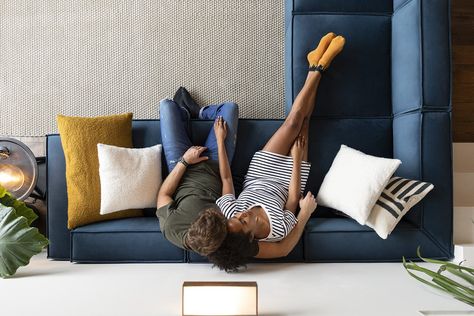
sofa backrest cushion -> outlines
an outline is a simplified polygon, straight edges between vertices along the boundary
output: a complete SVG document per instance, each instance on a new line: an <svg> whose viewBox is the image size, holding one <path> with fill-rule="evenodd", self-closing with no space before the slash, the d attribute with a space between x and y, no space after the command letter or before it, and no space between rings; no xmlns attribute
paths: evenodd
<svg viewBox="0 0 474 316"><path fill-rule="evenodd" d="M306 55L317 46L322 36L329 32L333 32L346 38L346 44L343 50L331 64L329 68L323 75L317 95L316 107L312 116L325 117L377 117L390 116L392 112L391 96L391 21L392 1L312 1L294 0L292 16L287 18L286 47L286 107L287 114L291 108L294 99L303 86L308 70Z"/></svg>

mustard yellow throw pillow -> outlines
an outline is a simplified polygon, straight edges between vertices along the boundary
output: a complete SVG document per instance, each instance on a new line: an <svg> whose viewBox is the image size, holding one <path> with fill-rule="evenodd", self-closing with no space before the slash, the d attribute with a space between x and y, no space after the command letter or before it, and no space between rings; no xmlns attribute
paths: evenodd
<svg viewBox="0 0 474 316"><path fill-rule="evenodd" d="M69 229L95 222L126 217L139 216L143 215L141 210L126 210L105 215L100 215L100 187L99 166L97 144L100 143L122 147L132 148L132 113L89 118L83 117L71 117L58 115L57 119L66 165L66 179L68 198L68 225Z"/></svg>

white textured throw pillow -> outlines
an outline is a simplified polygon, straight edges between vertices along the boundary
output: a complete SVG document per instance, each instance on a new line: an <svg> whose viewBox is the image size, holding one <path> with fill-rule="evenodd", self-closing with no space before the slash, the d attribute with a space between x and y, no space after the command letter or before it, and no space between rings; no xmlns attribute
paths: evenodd
<svg viewBox="0 0 474 316"><path fill-rule="evenodd" d="M401 161L397 159L382 158L368 155L344 145L341 145L341 147L324 179L317 197L318 204L335 209L344 213L355 219L360 224L364 225L374 205L390 178L401 163Z"/></svg>
<svg viewBox="0 0 474 316"><path fill-rule="evenodd" d="M381 238L386 239L404 215L415 205L424 198L426 194L434 188L433 184L424 182L406 179L398 177L393 177L385 188L374 206L368 219L366 225L374 229Z"/></svg>
<svg viewBox="0 0 474 316"><path fill-rule="evenodd" d="M156 204L157 194L162 182L161 153L161 145L145 148L125 148L102 144L98 144L99 171L101 190L101 201L100 214L106 214L122 210L130 209L155 208Z"/></svg>

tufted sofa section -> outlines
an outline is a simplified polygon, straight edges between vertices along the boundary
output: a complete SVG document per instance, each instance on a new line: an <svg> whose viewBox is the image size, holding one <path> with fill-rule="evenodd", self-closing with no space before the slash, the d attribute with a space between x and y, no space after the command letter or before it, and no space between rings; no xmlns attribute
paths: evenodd
<svg viewBox="0 0 474 316"><path fill-rule="evenodd" d="M324 75L319 88L311 126L316 128L311 135L311 159L318 167L312 169L310 186L317 191L340 145L345 144L373 155L399 159L403 162L395 175L432 182L436 187L425 200L410 211L387 241L378 240L368 228L359 226L350 220L345 223L340 218L312 219L305 233L305 260L310 261L399 261L402 255L413 257L417 246L421 246L425 256L450 259L453 255L452 238L452 173L451 150L451 81L449 0L420 0L326 1L294 0L286 2L286 108L288 113L297 93L303 85L307 69L306 55L329 30L346 37L346 46ZM323 208L320 217L329 214Z"/></svg>

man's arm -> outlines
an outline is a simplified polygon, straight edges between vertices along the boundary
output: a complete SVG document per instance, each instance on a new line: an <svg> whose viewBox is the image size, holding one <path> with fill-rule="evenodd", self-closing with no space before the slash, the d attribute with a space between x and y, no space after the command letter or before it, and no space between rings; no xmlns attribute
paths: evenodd
<svg viewBox="0 0 474 316"><path fill-rule="evenodd" d="M235 194L230 166L225 146L225 140L227 133L227 126L225 122L221 116L215 120L214 128L216 136L218 148L219 170L222 183L222 195L231 194Z"/></svg>
<svg viewBox="0 0 474 316"><path fill-rule="evenodd" d="M166 178L162 184L158 193L157 200L157 209L168 204L173 201L173 196L187 168L186 164L192 165L208 159L207 156L200 157L201 153L207 149L206 147L196 146L192 146L187 150L183 156L185 163L178 163L171 172Z"/></svg>
<svg viewBox="0 0 474 316"><path fill-rule="evenodd" d="M174 168L171 173L167 176L165 180L162 184L158 193L157 200L157 209L168 204L173 201L172 197L176 190L180 182L182 177L185 173L187 167L183 163L178 163Z"/></svg>
<svg viewBox="0 0 474 316"><path fill-rule="evenodd" d="M298 222L291 232L282 240L278 242L265 242L263 241L258 243L259 249L259 253L254 257L259 258L266 258L264 259L284 257L288 255L293 249L298 242L304 230L306 224L310 218L315 209L317 205L314 197L309 191L305 198L300 201L300 206L301 210L298 216Z"/></svg>

